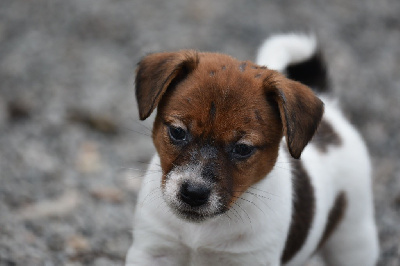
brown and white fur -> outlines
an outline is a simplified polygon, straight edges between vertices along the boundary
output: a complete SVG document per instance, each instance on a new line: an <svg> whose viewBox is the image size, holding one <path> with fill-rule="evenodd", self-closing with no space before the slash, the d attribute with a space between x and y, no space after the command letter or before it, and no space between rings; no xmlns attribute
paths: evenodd
<svg viewBox="0 0 400 266"><path fill-rule="evenodd" d="M251 266L304 265L311 256L320 252L328 266L366 266L375 264L378 256L378 243L373 208L370 161L366 147L359 134L349 123L331 99L317 96L305 85L290 79L280 72L295 73L298 79L321 91L326 84L323 67L319 58L314 37L296 34L274 36L261 46L256 65L249 61L240 61L223 54L198 52L190 50L151 54L143 58L138 65L136 81L136 93L141 120L145 119L158 107L153 129L153 140L157 151L143 181L136 210L133 235L134 241L127 254L126 265L132 266L241 265ZM311 71L303 71L301 63L317 62Z"/></svg>

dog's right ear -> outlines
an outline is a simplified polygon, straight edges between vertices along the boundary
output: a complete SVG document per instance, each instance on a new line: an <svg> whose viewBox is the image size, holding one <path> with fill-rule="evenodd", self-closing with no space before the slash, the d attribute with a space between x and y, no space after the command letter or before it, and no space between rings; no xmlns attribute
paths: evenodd
<svg viewBox="0 0 400 266"><path fill-rule="evenodd" d="M198 52L191 50L182 50L184 51L165 53L159 53L151 54L143 58L138 64L137 72L135 81L136 91L136 97L138 105L140 119L145 120L152 112L156 107L172 82L183 78L197 67L199 61Z"/></svg>
<svg viewBox="0 0 400 266"><path fill-rule="evenodd" d="M303 84L289 79L285 77L281 74L272 70L264 81L264 88L268 97L274 100L278 107L280 116L283 126L283 133L284 133L289 151L293 158L299 159L302 152L315 133L323 115L324 109L324 104L313 92L310 88Z"/></svg>

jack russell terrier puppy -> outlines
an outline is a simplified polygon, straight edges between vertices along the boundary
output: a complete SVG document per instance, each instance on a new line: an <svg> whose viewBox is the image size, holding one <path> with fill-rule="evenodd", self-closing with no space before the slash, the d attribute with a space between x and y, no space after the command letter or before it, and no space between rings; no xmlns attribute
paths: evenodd
<svg viewBox="0 0 400 266"><path fill-rule="evenodd" d="M326 70L314 37L300 34L274 35L260 47L256 65L249 61L239 61L227 55L189 50L151 54L143 58L138 65L136 80L136 94L141 121L145 119L158 107L152 135L157 152L151 162L138 197L133 234L134 242L127 254L126 265L154 266L221 265L253 266L304 265L310 257L317 253L321 254L327 265L344 266L371 266L376 264L379 250L373 207L370 161L366 147L360 135L346 119L332 100L324 97L318 98L308 86L319 92L328 91Z"/></svg>

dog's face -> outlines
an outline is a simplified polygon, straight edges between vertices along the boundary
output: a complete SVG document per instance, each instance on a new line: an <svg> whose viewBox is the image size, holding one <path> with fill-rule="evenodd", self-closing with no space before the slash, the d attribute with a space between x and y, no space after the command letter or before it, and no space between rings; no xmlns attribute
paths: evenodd
<svg viewBox="0 0 400 266"><path fill-rule="evenodd" d="M136 92L141 120L147 118L157 105L158 109L153 129L153 140L160 157L163 173L161 187L165 200L174 212L183 219L194 221L201 221L227 211L248 188L266 176L275 165L282 136L285 135L289 150L293 157L298 158L315 131L322 115L323 109L321 101L304 85L287 79L277 72L255 65L250 62L240 62L226 55L210 53L199 53L192 51L153 54L144 58L139 64L136 80Z"/></svg>

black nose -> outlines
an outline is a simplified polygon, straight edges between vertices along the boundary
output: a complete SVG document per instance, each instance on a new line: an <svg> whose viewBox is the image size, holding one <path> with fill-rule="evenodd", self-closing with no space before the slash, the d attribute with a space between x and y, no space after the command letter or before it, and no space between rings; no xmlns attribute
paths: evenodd
<svg viewBox="0 0 400 266"><path fill-rule="evenodd" d="M193 207L197 207L203 205L207 202L210 195L211 190L203 185L193 184L188 182L184 182L186 183L183 183L180 190L180 194L181 200Z"/></svg>

